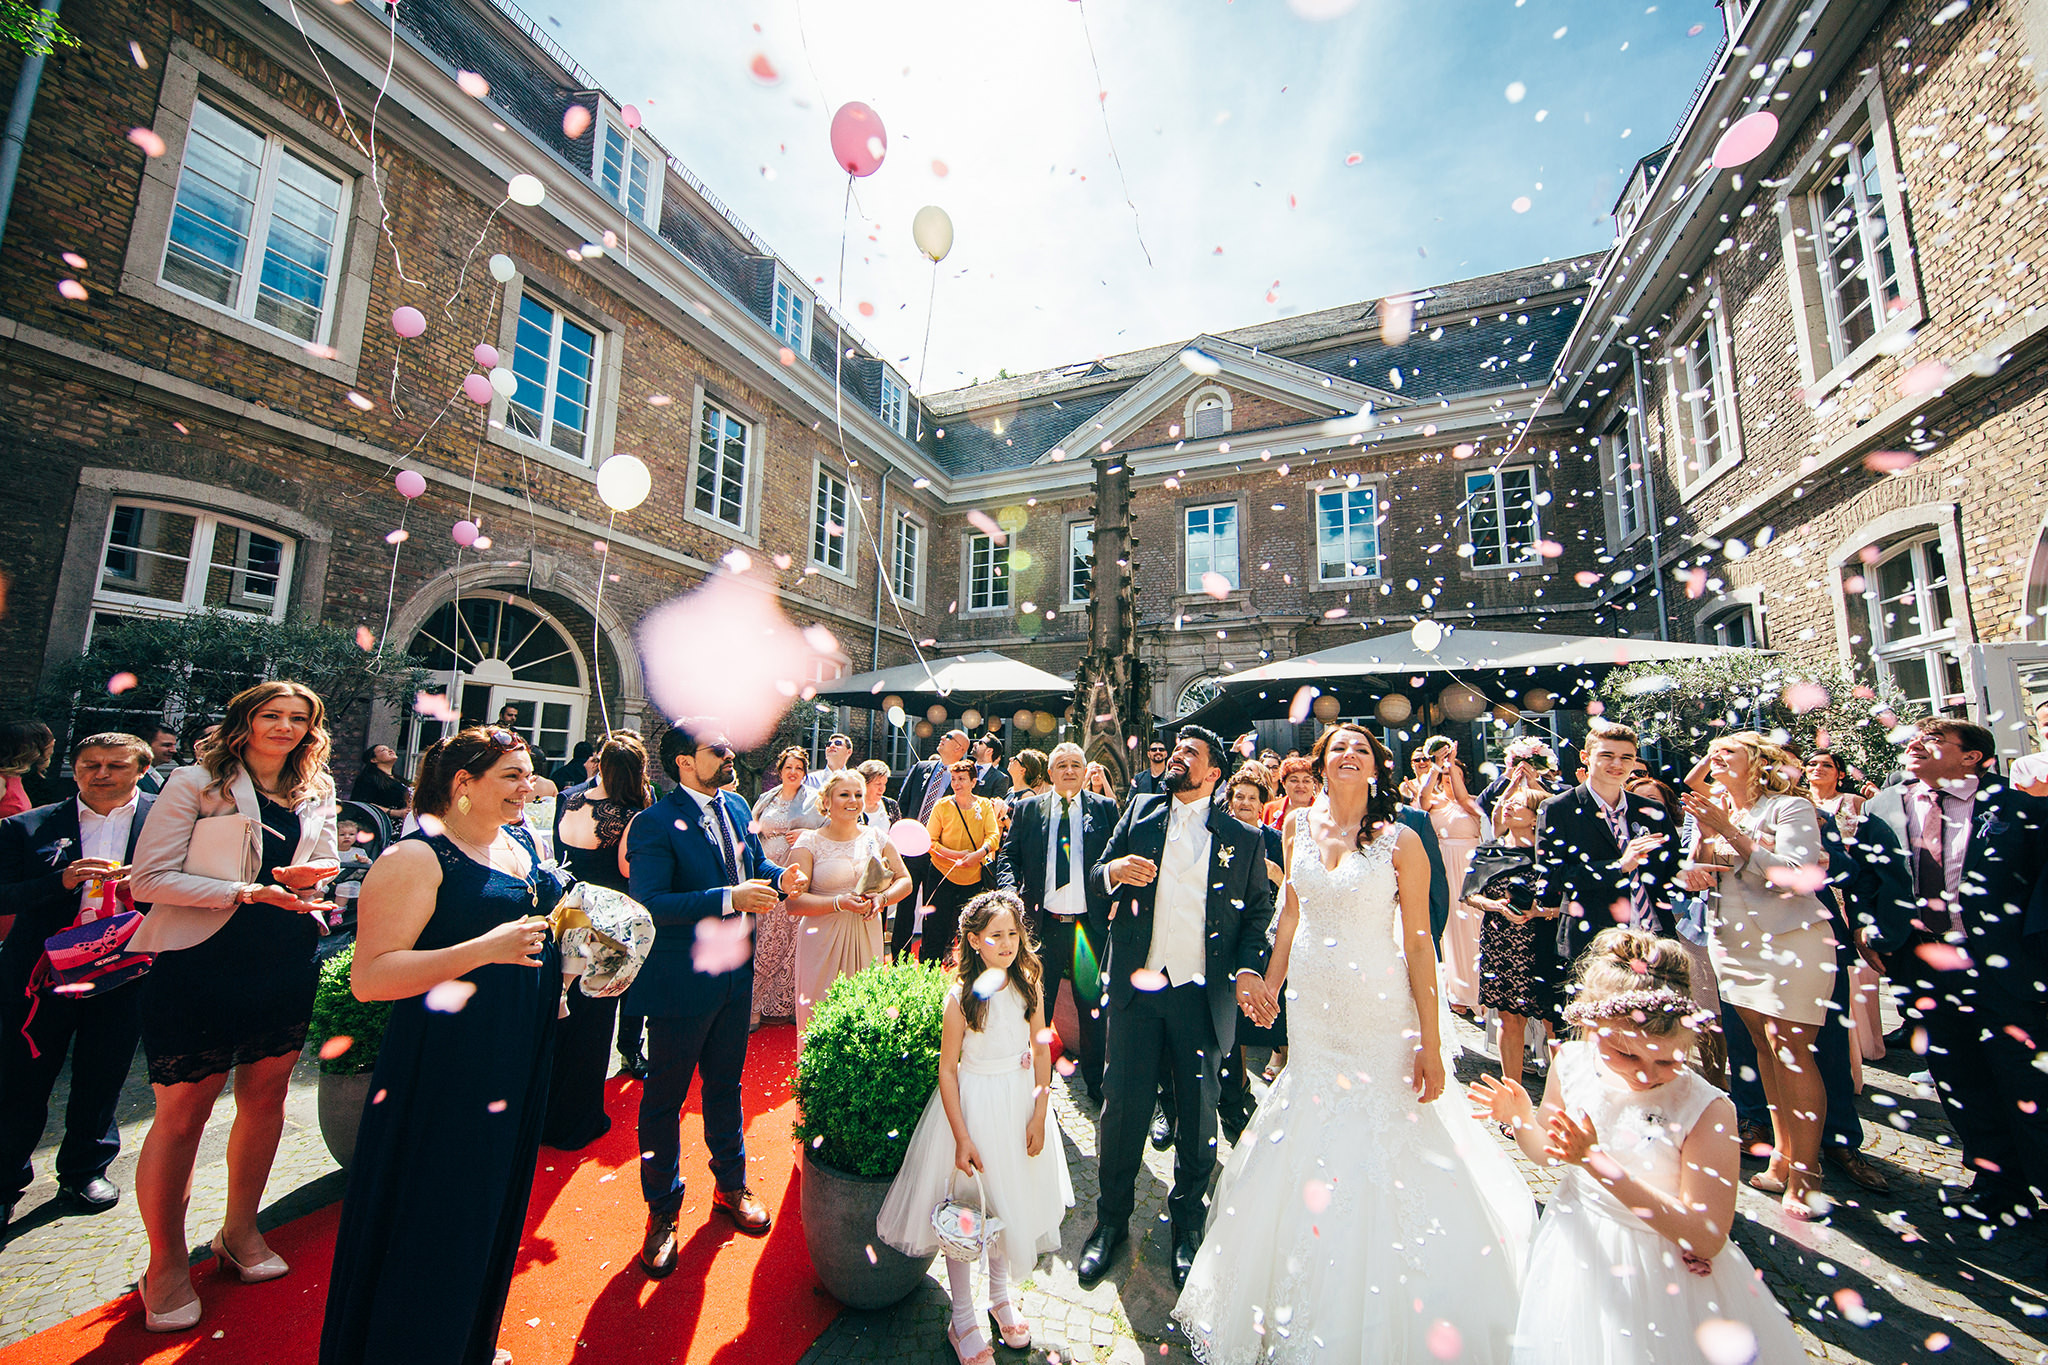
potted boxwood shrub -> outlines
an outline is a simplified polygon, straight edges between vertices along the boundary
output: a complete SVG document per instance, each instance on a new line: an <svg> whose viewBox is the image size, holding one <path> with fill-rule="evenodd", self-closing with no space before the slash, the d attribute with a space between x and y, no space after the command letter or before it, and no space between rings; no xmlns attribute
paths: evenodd
<svg viewBox="0 0 2048 1365"><path fill-rule="evenodd" d="M357 1131L370 1091L373 1071L391 1008L389 1002L362 1002L353 995L349 981L354 947L352 943L322 963L308 1034L308 1045L319 1057L318 1114L323 1141L338 1164L346 1169L352 1157Z"/></svg>
<svg viewBox="0 0 2048 1365"><path fill-rule="evenodd" d="M875 1310L898 1302L920 1283L930 1262L901 1254L876 1236L876 1219L936 1083L947 974L932 965L875 965L835 983L816 1007L802 1039L794 1093L800 1114L795 1131L802 1144L801 1214L808 1251L821 1283L842 1305Z"/></svg>

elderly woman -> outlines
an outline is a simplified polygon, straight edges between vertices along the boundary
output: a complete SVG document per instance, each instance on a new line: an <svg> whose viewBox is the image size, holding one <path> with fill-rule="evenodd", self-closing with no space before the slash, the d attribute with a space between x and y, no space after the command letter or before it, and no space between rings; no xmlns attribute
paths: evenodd
<svg viewBox="0 0 2048 1365"><path fill-rule="evenodd" d="M797 835L823 824L812 790L805 784L809 771L808 755L801 747L790 746L779 753L774 770L777 781L753 806L754 823L765 855L772 863L785 866ZM756 917L755 972L751 1027L757 1030L764 1019L789 1019L795 1016L794 927L788 915L771 913Z"/></svg>
<svg viewBox="0 0 2048 1365"><path fill-rule="evenodd" d="M976 765L971 759L962 759L950 765L951 794L938 802L927 824L931 844L930 857L943 876L934 892L922 932L920 959L930 963L944 960L955 938L961 907L978 892L994 885L992 870L1003 833L1000 804L993 799L975 795Z"/></svg>
<svg viewBox="0 0 2048 1365"><path fill-rule="evenodd" d="M219 729L198 744L198 764L172 772L156 800L136 848L130 885L136 900L152 906L130 947L157 955L141 985L142 1041L157 1105L136 1172L138 1205L149 1237L149 1266L139 1288L149 1331L183 1331L198 1325L203 1308L191 1283L186 1219L196 1157L213 1106L233 1073L236 1115L227 1142L228 1187L224 1224L211 1243L218 1265L247 1284L277 1278L290 1269L268 1246L256 1222L281 1133L290 1078L306 1037L318 975L314 949L332 906L314 888L337 874L336 811L323 702L301 683L259 683L231 699Z"/></svg>
<svg viewBox="0 0 2048 1365"><path fill-rule="evenodd" d="M790 915L796 917L796 1019L801 1031L817 1004L838 978L856 973L882 957L884 910L909 894L913 883L899 853L885 835L863 823L867 781L856 771L830 776L818 794L826 819L822 827L805 831L796 838L789 862L811 879L807 890L784 901ZM861 891L872 864L880 863L886 883Z"/></svg>
<svg viewBox="0 0 2048 1365"><path fill-rule="evenodd" d="M1793 792L1797 765L1784 750L1751 731L1720 737L1710 746L1706 765L1714 796L1687 793L1682 805L1700 826L1684 875L1687 890L1709 891L1709 949L1722 998L1733 1005L1756 1046L1760 1076L1771 1114L1774 1148L1769 1167L1749 1181L1760 1190L1781 1195L1785 1215L1800 1221L1814 1217L1807 1197L1820 1187L1821 1122L1827 1102L1815 1056L1818 1029L1827 1021L1837 963L1829 915L1814 894L1828 865L1814 805Z"/></svg>

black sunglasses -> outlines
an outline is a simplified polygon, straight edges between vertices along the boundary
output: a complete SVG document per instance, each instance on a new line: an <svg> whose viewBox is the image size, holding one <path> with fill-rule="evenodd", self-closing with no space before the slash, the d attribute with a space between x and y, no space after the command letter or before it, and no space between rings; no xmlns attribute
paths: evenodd
<svg viewBox="0 0 2048 1365"><path fill-rule="evenodd" d="M701 749L708 750L721 760L732 757L736 751L729 745L720 743L707 743L700 746Z"/></svg>

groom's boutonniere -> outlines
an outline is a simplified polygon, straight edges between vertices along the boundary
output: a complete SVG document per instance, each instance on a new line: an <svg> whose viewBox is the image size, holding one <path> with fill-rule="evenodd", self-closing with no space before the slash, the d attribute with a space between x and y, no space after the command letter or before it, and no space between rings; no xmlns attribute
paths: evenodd
<svg viewBox="0 0 2048 1365"><path fill-rule="evenodd" d="M1220 865L1225 868L1229 867L1234 856L1234 849L1227 846L1218 851L1217 858Z"/></svg>

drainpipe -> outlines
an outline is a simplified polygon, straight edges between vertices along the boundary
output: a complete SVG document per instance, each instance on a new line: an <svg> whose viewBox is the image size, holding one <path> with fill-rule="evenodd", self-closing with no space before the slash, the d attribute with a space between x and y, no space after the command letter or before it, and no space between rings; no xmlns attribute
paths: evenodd
<svg viewBox="0 0 2048 1365"><path fill-rule="evenodd" d="M21 161L28 125L46 60L40 54L26 53L4 129L0 137L0 239L4 235ZM43 0L42 11L52 16L57 14L61 0Z"/></svg>
<svg viewBox="0 0 2048 1365"><path fill-rule="evenodd" d="M1662 579L1660 523L1657 510L1654 470L1647 449L1646 411L1641 356L1637 347L1625 341L1617 341L1631 353L1635 399L1633 418L1635 433L1634 447L1642 464L1646 511L1652 557L1652 587L1656 605L1660 641L1668 642L1670 638L1665 586Z"/></svg>
<svg viewBox="0 0 2048 1365"><path fill-rule="evenodd" d="M886 500L890 469L887 464L882 464L877 496L876 533L875 542L879 550L874 598L870 669L879 669L879 652L882 630L882 614L885 588L884 576L888 571L888 560L893 548L889 543ZM869 708L866 729L867 747L872 758L876 712Z"/></svg>

